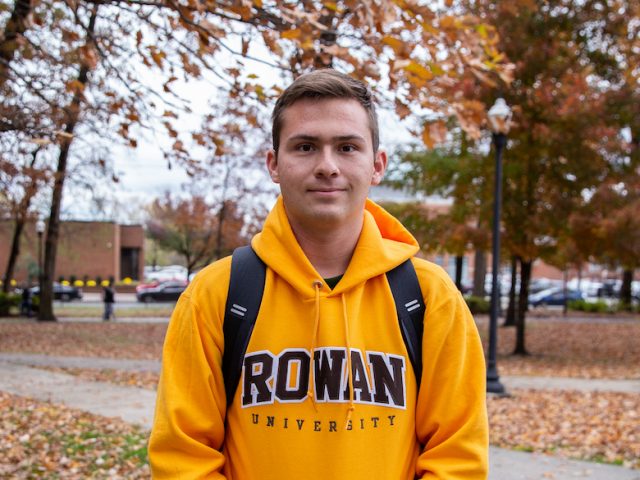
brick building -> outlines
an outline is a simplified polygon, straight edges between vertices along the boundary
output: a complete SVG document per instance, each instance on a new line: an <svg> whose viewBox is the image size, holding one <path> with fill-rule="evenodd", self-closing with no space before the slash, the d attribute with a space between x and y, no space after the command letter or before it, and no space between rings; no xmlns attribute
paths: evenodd
<svg viewBox="0 0 640 480"><path fill-rule="evenodd" d="M101 278L106 279L113 278L118 281L128 277L134 280L141 280L143 276L144 258L144 232L141 225L120 225L114 222L61 221L54 280L62 277L66 279L74 278L80 280ZM38 238L35 227L35 222L31 222L26 225L21 238L20 252L13 278L19 283L36 279L38 270ZM5 275L13 232L13 221L0 220L0 278Z"/></svg>

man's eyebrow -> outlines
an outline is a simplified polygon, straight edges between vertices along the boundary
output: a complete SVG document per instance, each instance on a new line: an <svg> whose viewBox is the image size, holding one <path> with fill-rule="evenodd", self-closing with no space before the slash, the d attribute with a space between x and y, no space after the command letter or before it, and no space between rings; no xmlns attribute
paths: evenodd
<svg viewBox="0 0 640 480"><path fill-rule="evenodd" d="M298 141L314 141L318 140L319 137L307 134L298 134L293 136L286 139L287 142Z"/></svg>
<svg viewBox="0 0 640 480"><path fill-rule="evenodd" d="M334 137L334 140L341 141L359 141L363 142L366 141L364 137L360 135L356 134L349 134L351 135L346 135Z"/></svg>
<svg viewBox="0 0 640 480"><path fill-rule="evenodd" d="M331 137L331 140L340 142L349 141L359 141L363 142L366 141L364 137L360 135L356 134L351 134L347 135L343 135ZM293 136L286 139L286 142L305 141L316 141L321 138L318 136L307 134L298 134Z"/></svg>

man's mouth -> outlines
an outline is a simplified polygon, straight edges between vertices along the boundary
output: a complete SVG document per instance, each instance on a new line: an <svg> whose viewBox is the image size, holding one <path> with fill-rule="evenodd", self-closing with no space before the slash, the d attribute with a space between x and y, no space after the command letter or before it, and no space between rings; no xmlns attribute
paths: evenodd
<svg viewBox="0 0 640 480"><path fill-rule="evenodd" d="M332 187L322 187L320 188L309 188L308 191L315 193L328 193L341 192L345 190L344 188Z"/></svg>

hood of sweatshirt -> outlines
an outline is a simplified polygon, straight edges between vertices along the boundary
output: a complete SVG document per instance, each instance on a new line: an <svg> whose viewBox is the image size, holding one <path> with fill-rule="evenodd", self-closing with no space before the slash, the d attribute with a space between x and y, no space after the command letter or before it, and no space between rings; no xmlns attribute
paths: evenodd
<svg viewBox="0 0 640 480"><path fill-rule="evenodd" d="M349 265L338 285L332 290L329 296L338 295L372 278L385 273L415 255L419 249L418 243L402 224L372 200L367 199L365 206L363 225L360 237ZM289 223L281 195L266 220L262 232L253 237L252 246L258 255L274 272L288 283L306 299L315 295L314 283L322 278L307 258L297 241Z"/></svg>

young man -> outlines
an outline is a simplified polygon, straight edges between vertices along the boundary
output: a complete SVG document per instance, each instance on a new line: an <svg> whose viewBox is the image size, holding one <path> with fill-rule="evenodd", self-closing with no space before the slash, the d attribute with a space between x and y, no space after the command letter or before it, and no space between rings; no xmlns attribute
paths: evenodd
<svg viewBox="0 0 640 480"><path fill-rule="evenodd" d="M304 479L481 479L487 476L488 431L486 414L484 357L475 324L459 292L441 268L414 257L419 248L414 238L395 219L366 197L370 186L380 183L387 164L386 154L378 148L378 126L371 94L364 84L331 70L321 70L300 77L280 96L273 113L273 149L267 155L267 167L274 182L280 184L281 194L262 231L252 239L252 247L267 266L265 288L259 314L245 354L243 373L231 405L227 405L221 366L224 349L223 321L230 271L230 258L223 259L202 270L179 300L166 336L155 420L148 451L154 478ZM412 258L426 307L422 352L422 375L417 383L404 343L386 273L406 260Z"/></svg>

